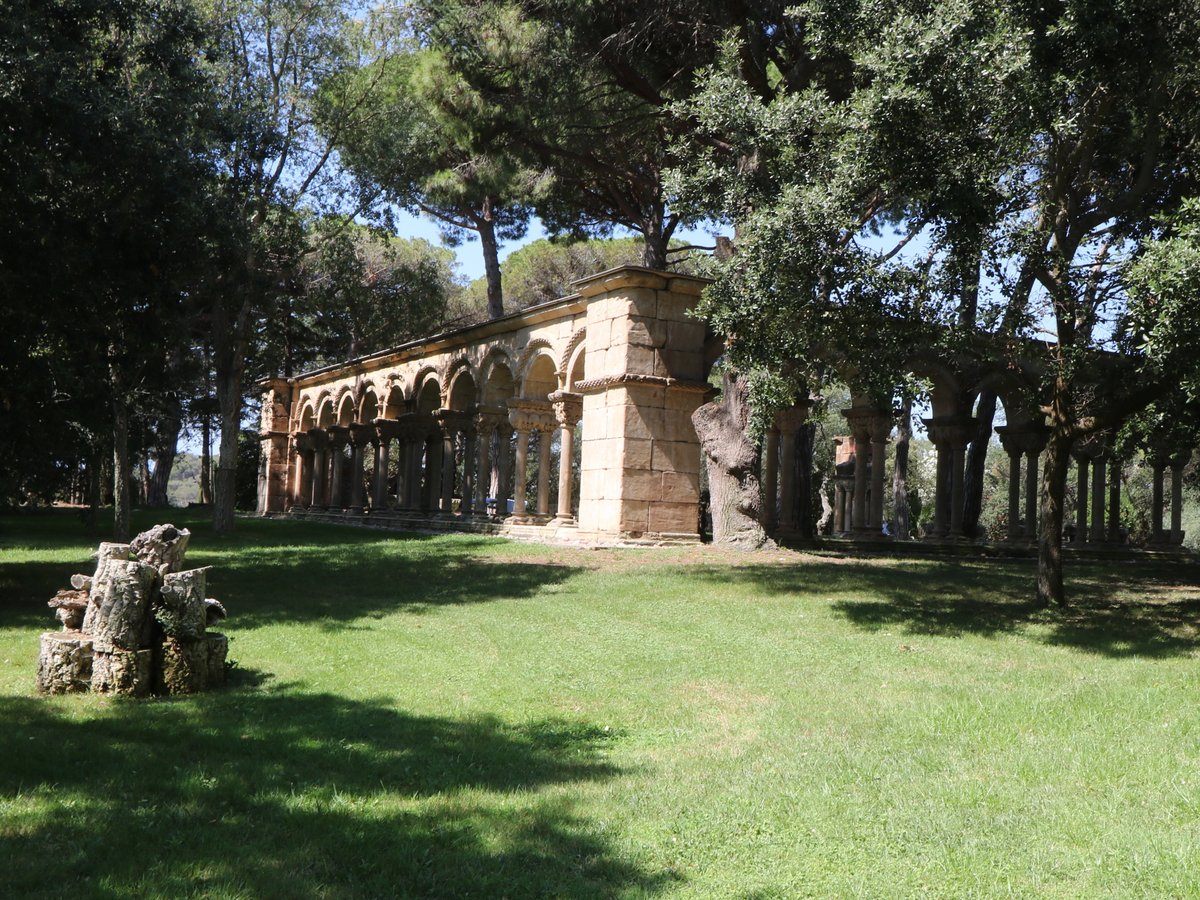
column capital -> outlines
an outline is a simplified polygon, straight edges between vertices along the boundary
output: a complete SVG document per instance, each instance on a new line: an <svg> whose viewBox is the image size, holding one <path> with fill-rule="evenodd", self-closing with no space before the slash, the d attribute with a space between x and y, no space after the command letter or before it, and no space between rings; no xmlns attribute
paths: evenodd
<svg viewBox="0 0 1200 900"><path fill-rule="evenodd" d="M797 403L790 407L777 411L774 418L774 426L782 434L796 434L808 419L812 402L806 399Z"/></svg>
<svg viewBox="0 0 1200 900"><path fill-rule="evenodd" d="M946 446L952 450L965 450L972 438L978 420L965 416L945 416L922 419L930 439L936 446Z"/></svg>
<svg viewBox="0 0 1200 900"><path fill-rule="evenodd" d="M362 447L377 440L377 433L374 425L366 423L354 423L349 426L349 439L352 446L357 447Z"/></svg>
<svg viewBox="0 0 1200 900"><path fill-rule="evenodd" d="M561 427L572 427L581 420L583 406L581 394L563 391L555 391L549 395L557 422Z"/></svg>
<svg viewBox="0 0 1200 900"><path fill-rule="evenodd" d="M507 402L509 421L514 429L521 432L544 431L554 430L557 426L552 404L547 400L539 400L528 398L510 398Z"/></svg>
<svg viewBox="0 0 1200 900"><path fill-rule="evenodd" d="M488 435L497 430L500 426L508 424L509 420L506 408L501 406L481 406L476 407L475 424L477 432L482 435Z"/></svg>
<svg viewBox="0 0 1200 900"><path fill-rule="evenodd" d="M856 407L846 410L842 410L842 414L846 419L857 444L870 442L879 443L886 443L890 435L894 422L892 414L873 407Z"/></svg>
<svg viewBox="0 0 1200 900"><path fill-rule="evenodd" d="M330 444L334 450L339 450L345 446L350 440L350 430L349 426L337 425L331 425L327 429Z"/></svg>
<svg viewBox="0 0 1200 900"><path fill-rule="evenodd" d="M298 431L292 434L294 450L298 453L310 451L314 449L314 443L309 433Z"/></svg>
<svg viewBox="0 0 1200 900"><path fill-rule="evenodd" d="M1039 454L1044 450L1048 440L1049 428L1039 423L1025 423L1021 424L997 426L995 429L1005 450L1011 454L1015 453L1024 454Z"/></svg>
<svg viewBox="0 0 1200 900"><path fill-rule="evenodd" d="M322 428L315 427L306 432L312 449L317 450L325 450L329 445L329 435L326 430Z"/></svg>
<svg viewBox="0 0 1200 900"><path fill-rule="evenodd" d="M1096 462L1106 460L1110 450L1106 434L1092 434L1075 443L1071 450L1071 454L1077 461L1083 458Z"/></svg>
<svg viewBox="0 0 1200 900"><path fill-rule="evenodd" d="M438 422L446 433L463 432L473 428L473 415L470 411L445 408L441 408L433 415Z"/></svg>

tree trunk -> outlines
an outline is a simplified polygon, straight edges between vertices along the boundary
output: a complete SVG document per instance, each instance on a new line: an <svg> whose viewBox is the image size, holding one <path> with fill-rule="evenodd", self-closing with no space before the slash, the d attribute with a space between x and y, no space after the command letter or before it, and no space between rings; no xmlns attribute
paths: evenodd
<svg viewBox="0 0 1200 900"><path fill-rule="evenodd" d="M1051 430L1046 449L1042 486L1041 513L1038 540L1037 603L1044 607L1053 603L1060 606L1066 606L1063 576L1062 543L1064 500L1072 439L1062 427L1056 427Z"/></svg>
<svg viewBox="0 0 1200 900"><path fill-rule="evenodd" d="M211 416L205 411L201 421L202 440L200 466L200 503L206 505L212 505L211 466Z"/></svg>
<svg viewBox="0 0 1200 900"><path fill-rule="evenodd" d="M708 475L714 544L751 549L773 544L766 535L760 520L760 488L757 473L759 452L747 435L749 416L748 384L743 376L727 371L723 374L723 392L718 399L701 406L693 413L692 420L704 452Z"/></svg>
<svg viewBox="0 0 1200 900"><path fill-rule="evenodd" d="M178 440L182 425L182 406L178 394L171 392L165 399L167 408L159 423L155 449L155 467L148 484L147 506L154 508L165 508L169 505L168 488L171 473L177 453Z"/></svg>
<svg viewBox="0 0 1200 900"><path fill-rule="evenodd" d="M647 213L642 224L642 231L644 238L644 249L643 262L645 267L656 270L665 270L668 264L667 255L669 240L665 227L665 212L663 204L657 203Z"/></svg>
<svg viewBox="0 0 1200 900"><path fill-rule="evenodd" d="M127 541L130 536L130 508L131 502L130 479L130 466L128 440L128 407L119 389L116 389L112 403L113 413L113 492L114 504L113 537L119 541Z"/></svg>
<svg viewBox="0 0 1200 900"><path fill-rule="evenodd" d="M910 512L908 499L907 480L911 432L912 401L910 397L905 397L897 427L893 484L893 506L894 512L893 535L896 540L908 540L911 536Z"/></svg>
<svg viewBox="0 0 1200 900"><path fill-rule="evenodd" d="M968 451L964 476L963 534L976 538L982 510L982 502L985 483L986 462L997 404L997 395L995 389L987 388L980 393L977 409L977 426Z"/></svg>
<svg viewBox="0 0 1200 900"><path fill-rule="evenodd" d="M218 378L217 387L220 412L220 441L214 481L214 509L213 522L215 531L233 531L236 499L236 473L238 442L242 410L241 380L244 360L239 357L233 360L232 370L223 377Z"/></svg>
<svg viewBox="0 0 1200 900"><path fill-rule="evenodd" d="M478 229L484 260L487 294L488 315L491 320L504 316L502 284L502 275L498 257L498 243L495 231L495 225L490 213L490 205L485 208L485 215L478 219Z"/></svg>

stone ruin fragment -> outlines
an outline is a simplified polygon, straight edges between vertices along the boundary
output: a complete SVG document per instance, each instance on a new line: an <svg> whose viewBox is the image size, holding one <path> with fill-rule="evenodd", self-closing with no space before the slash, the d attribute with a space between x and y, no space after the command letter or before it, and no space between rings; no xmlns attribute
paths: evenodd
<svg viewBox="0 0 1200 900"><path fill-rule="evenodd" d="M62 590L49 601L64 629L42 634L37 677L38 691L50 694L88 691L133 696L194 693L224 684L228 638L206 628L227 615L221 602L205 597L207 568L181 570L191 532L166 524L141 533L130 543L100 543L95 574L71 576L72 590Z"/></svg>

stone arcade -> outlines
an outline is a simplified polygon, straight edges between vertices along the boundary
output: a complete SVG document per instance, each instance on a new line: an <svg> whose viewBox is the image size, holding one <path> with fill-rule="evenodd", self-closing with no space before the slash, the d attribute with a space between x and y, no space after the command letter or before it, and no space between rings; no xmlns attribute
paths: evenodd
<svg viewBox="0 0 1200 900"><path fill-rule="evenodd" d="M519 313L292 378L264 381L258 513L422 530L469 530L583 544L659 544L699 541L701 450L690 417L712 392L706 378L724 343L690 314L706 281L634 267L623 267L576 282L577 293ZM1009 460L1008 542L1026 545L1037 532L1038 462L1048 436L1041 411L1022 405L1020 388L1000 368L916 355L909 367L931 383L931 417L923 420L938 457L933 526L926 539L944 544L965 541L963 510L965 458L977 430L973 410L981 390L992 386L1004 405L1006 424L996 429ZM885 466L871 463L885 457L894 424L893 414L857 397L844 413L849 433L838 449L834 486L833 535L876 542L884 537ZM797 435L807 418L810 401L779 412L763 443L764 526L775 535L794 538L801 529L797 492ZM1079 476L1075 546L1118 544L1119 481L1108 473L1118 465L1102 435L1075 447ZM1165 448L1151 456L1154 468L1153 545L1181 545L1182 470L1192 448ZM1164 473L1171 470L1170 529L1164 529ZM580 432L577 498L574 459L577 428ZM533 470L532 491L514 474ZM558 437L557 471L552 471L554 436Z"/></svg>

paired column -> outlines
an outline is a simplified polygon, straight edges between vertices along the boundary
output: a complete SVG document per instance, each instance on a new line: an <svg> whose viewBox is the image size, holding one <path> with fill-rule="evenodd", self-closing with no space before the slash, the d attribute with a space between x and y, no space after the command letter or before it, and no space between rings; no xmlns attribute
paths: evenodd
<svg viewBox="0 0 1200 900"><path fill-rule="evenodd" d="M850 426L855 443L854 468L853 531L855 535L874 539L883 537L884 480L886 466L886 449L893 422L891 414L871 407L857 407L842 411ZM868 498L868 460L870 464L870 495Z"/></svg>
<svg viewBox="0 0 1200 900"><path fill-rule="evenodd" d="M314 428L309 430L308 435L313 451L312 477L310 481L311 493L308 506L316 508L323 507L327 504L326 493L328 471L329 447L329 438L325 429Z"/></svg>
<svg viewBox="0 0 1200 900"><path fill-rule="evenodd" d="M295 508L307 508L312 496L313 445L308 434L304 432L297 432L292 435L296 469L293 482L292 499L291 505Z"/></svg>
<svg viewBox="0 0 1200 900"><path fill-rule="evenodd" d="M329 439L330 471L329 490L326 505L331 508L342 508L346 506L345 487L347 472L344 451L349 443L350 427L341 425L334 425L328 427Z"/></svg>
<svg viewBox="0 0 1200 900"><path fill-rule="evenodd" d="M552 393L549 398L553 404L555 417L561 431L558 500L555 520L556 525L575 525L572 494L573 480L573 464L575 429L582 416L582 395L561 391Z"/></svg>
<svg viewBox="0 0 1200 900"><path fill-rule="evenodd" d="M478 515L487 515L494 474L499 466L501 455L507 456L508 421L506 412L499 408L484 407L479 410L474 419L477 447L477 461L474 487L473 512ZM493 439L499 439L498 453L493 458L492 447ZM497 493L502 493L502 479L496 477ZM506 498L496 498L497 503L506 505ZM502 516L508 511L504 508L496 511Z"/></svg>
<svg viewBox="0 0 1200 900"><path fill-rule="evenodd" d="M1190 457L1191 452L1172 454L1163 452L1151 458L1154 476L1151 521L1151 532L1150 543L1160 545L1181 545L1185 535L1182 525L1182 481L1183 469ZM1165 500L1164 481L1165 471L1169 468L1171 473L1170 520L1170 532L1164 532L1163 524Z"/></svg>
<svg viewBox="0 0 1200 900"><path fill-rule="evenodd" d="M388 508L388 486L390 462L390 449L392 441L400 436L399 422L380 418L374 420L375 436L374 442L375 454L372 500L372 510L383 511ZM403 482L403 473L399 481Z"/></svg>
<svg viewBox="0 0 1200 900"><path fill-rule="evenodd" d="M965 461L966 451L976 428L976 420L966 416L945 416L923 420L930 438L937 451L937 483L935 489L935 506L934 537L950 540L961 540L966 538L963 531Z"/></svg>
<svg viewBox="0 0 1200 900"><path fill-rule="evenodd" d="M1039 422L1028 422L1023 424L999 426L996 430L1004 448L1009 455L1009 477L1008 538L1010 542L1023 539L1034 540L1037 532L1038 478L1038 459L1046 444L1048 433L1046 427ZM1023 519L1021 511L1021 498L1022 482L1025 490L1025 506ZM1024 460L1024 477L1022 480L1022 460Z"/></svg>
<svg viewBox="0 0 1200 900"><path fill-rule="evenodd" d="M371 445L375 438L375 429L373 425L364 423L350 425L350 441L352 452L350 465L349 504L351 512L362 513L366 507L366 499L364 485L364 464L365 448Z"/></svg>
<svg viewBox="0 0 1200 900"><path fill-rule="evenodd" d="M779 501L778 506L778 526L785 531L796 531L799 527L802 512L797 508L797 487L795 481L797 466L797 438L800 430L808 418L811 402L807 398L792 407L781 411L775 416L775 424L778 434L779 473L778 478ZM768 506L774 513L774 504ZM767 497L773 497L774 493L769 493Z"/></svg>
<svg viewBox="0 0 1200 900"><path fill-rule="evenodd" d="M551 401L525 398L512 398L507 401L509 421L516 432L517 440L515 467L513 485L513 520L528 523L533 516L529 514L526 493L526 480L529 438L532 433L539 433L538 457L539 457L535 516L549 518L550 437L557 424Z"/></svg>

